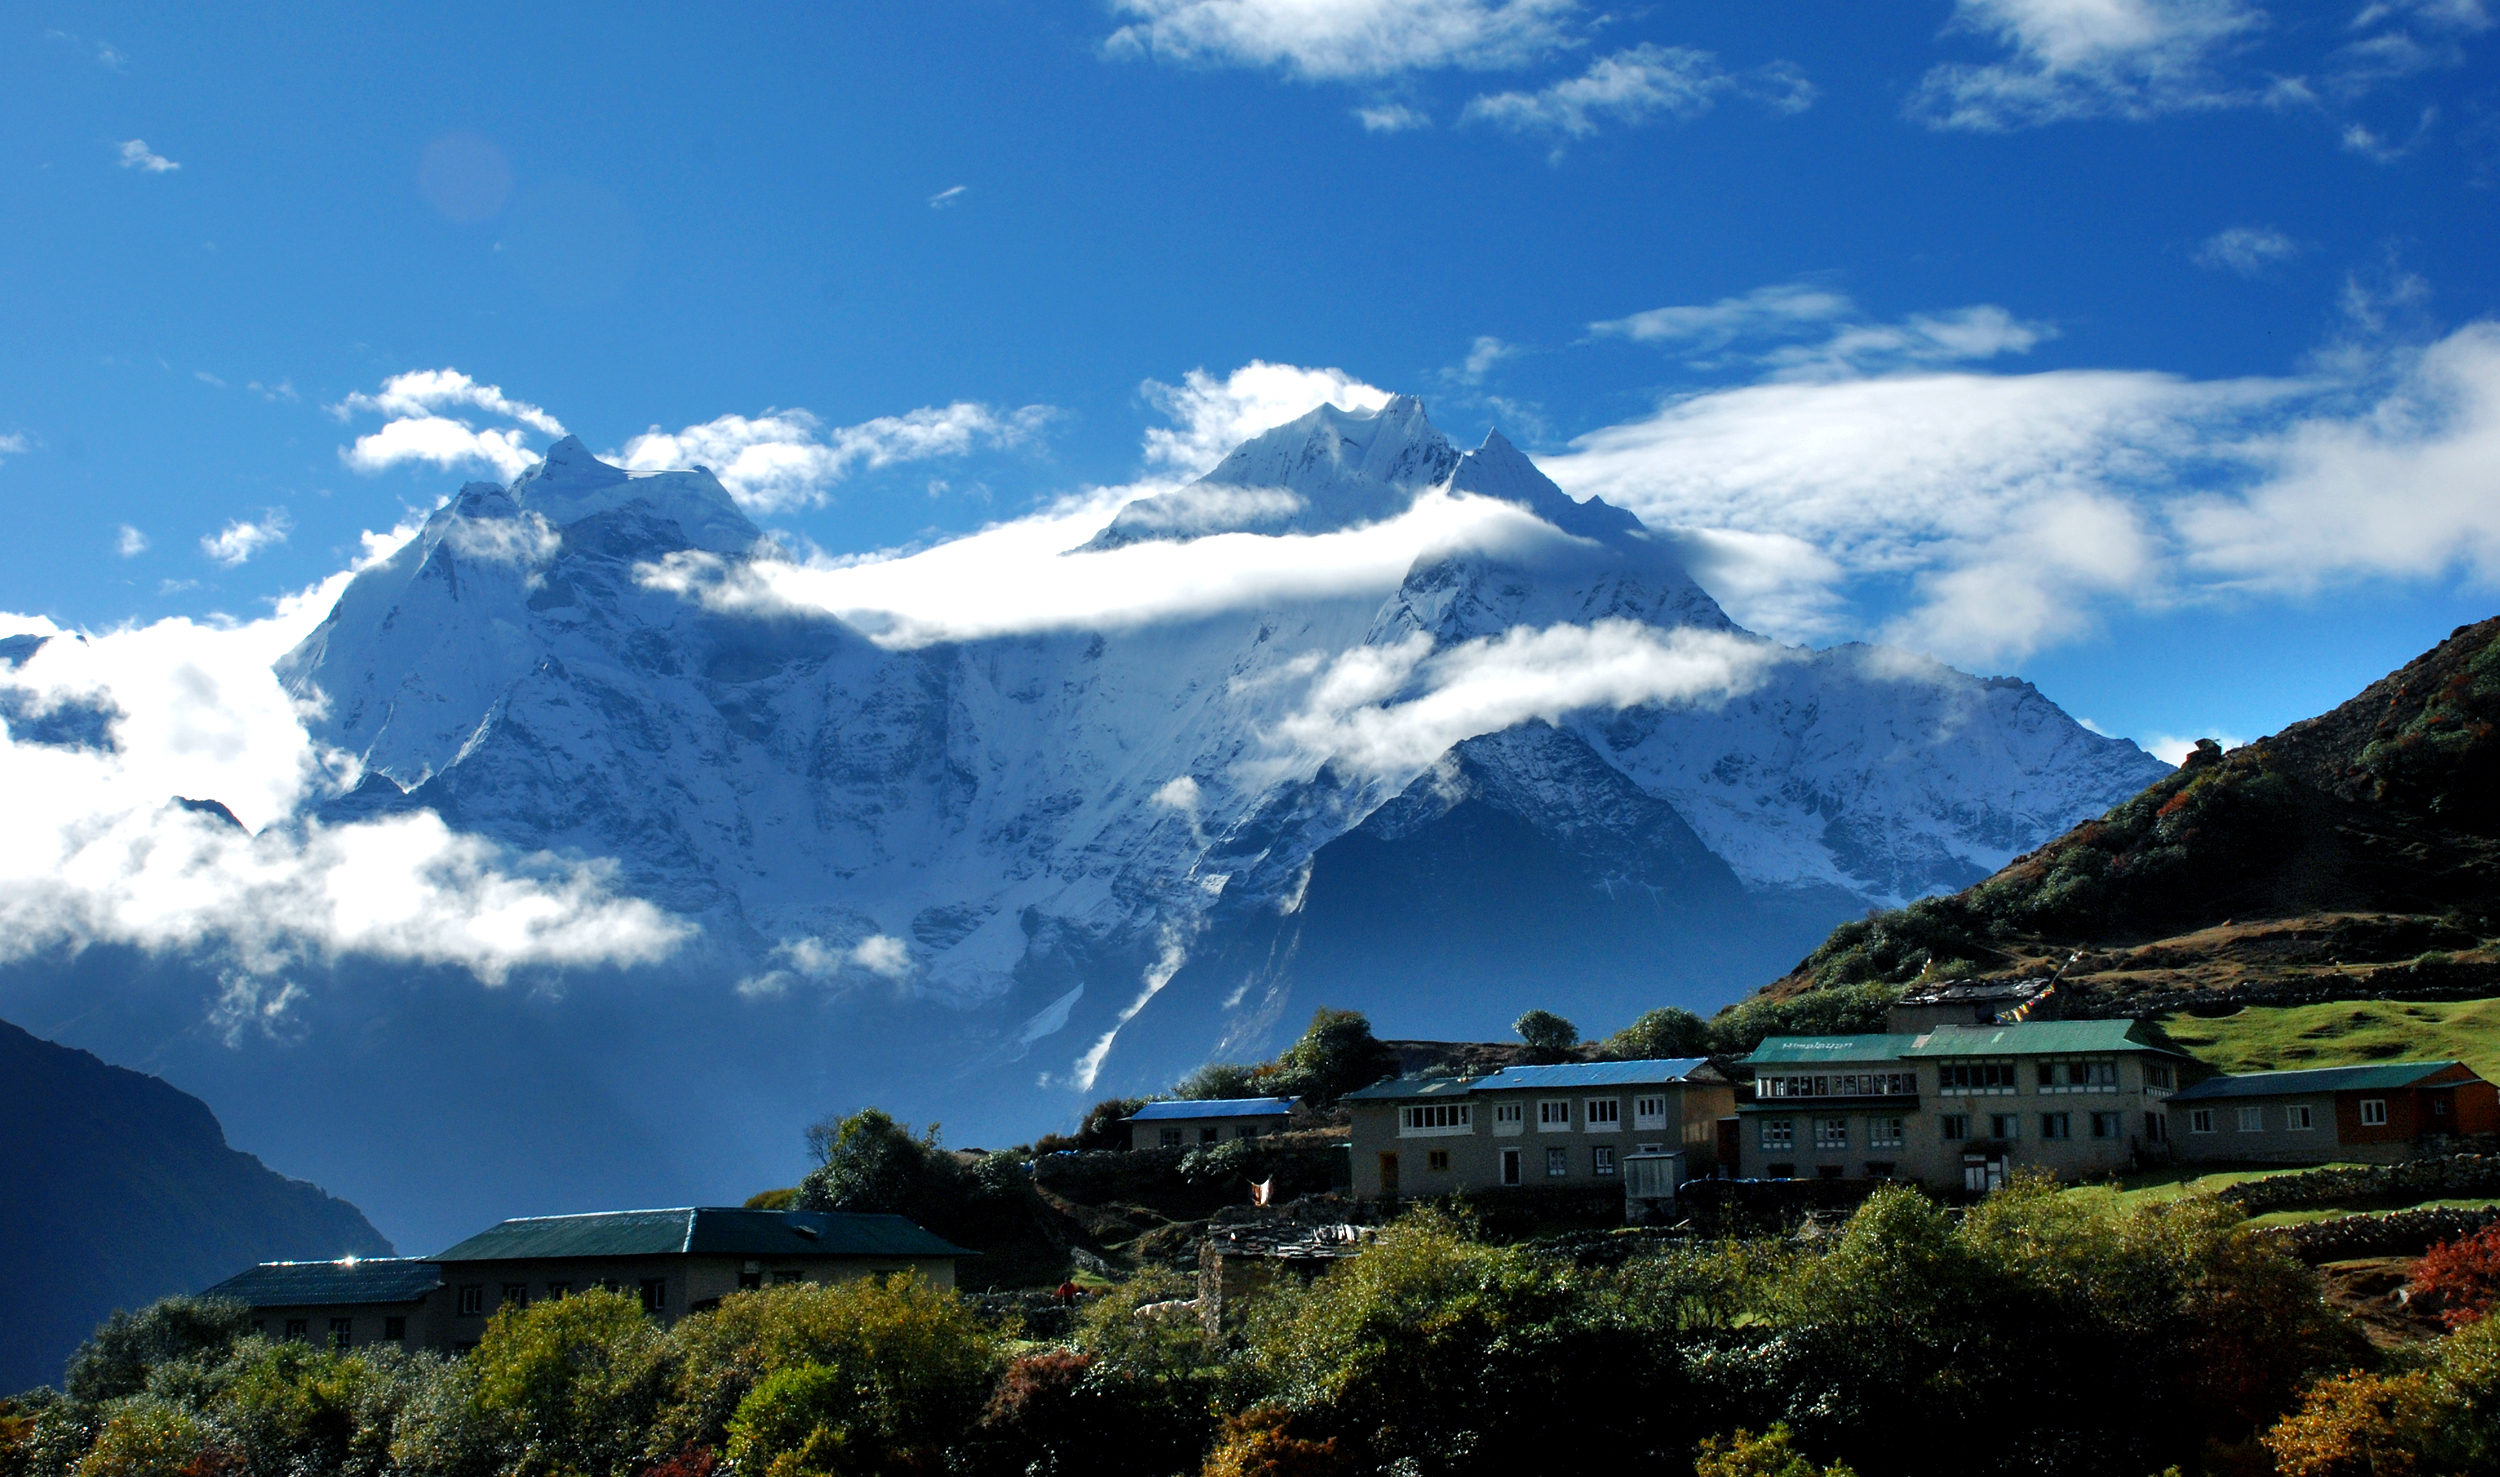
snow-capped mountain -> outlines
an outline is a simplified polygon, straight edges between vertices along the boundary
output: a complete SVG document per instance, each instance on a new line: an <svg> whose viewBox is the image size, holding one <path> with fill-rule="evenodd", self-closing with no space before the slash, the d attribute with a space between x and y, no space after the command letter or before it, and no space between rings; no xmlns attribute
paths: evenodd
<svg viewBox="0 0 2500 1477"><path fill-rule="evenodd" d="M1510 503L1528 533L1426 553L1398 587L1093 630L1049 630L893 650L823 610L714 608L653 573L691 550L730 570L780 558L707 471L627 476L568 438L510 487L470 484L393 557L361 574L280 673L318 712L315 737L360 758L366 777L333 814L423 806L514 846L611 859L617 885L701 926L683 966L724 998L871 985L968 1009L976 1057L1074 1089L1152 1086L1211 1051L1253 1052L1318 1000L1371 1007L1391 1029L1490 1030L1531 1000L1610 1019L1665 1000L1710 1006L1786 966L1840 916L1972 881L2163 772L2133 745L2087 732L2024 682L1974 678L1897 650L1781 648L1742 632L1631 513L1569 498L1499 435L1462 454L1403 396L1370 414L1323 407L1247 442L1190 487L1130 503L1070 558L1218 534L1299 537L1379 523L1437 497ZM1739 661L1743 677L1653 701L1603 695L1546 719L1455 729L1434 753L1300 744L1328 683L1365 661L1387 674L1356 717L1373 727L1439 696L1436 662L1486 659L1532 634L1609 641L1646 660Z"/></svg>

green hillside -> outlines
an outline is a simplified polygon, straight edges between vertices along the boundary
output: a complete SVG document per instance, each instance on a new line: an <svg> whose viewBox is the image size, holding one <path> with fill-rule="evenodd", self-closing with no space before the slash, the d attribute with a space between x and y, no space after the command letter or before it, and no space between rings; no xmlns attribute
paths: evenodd
<svg viewBox="0 0 2500 1477"><path fill-rule="evenodd" d="M2220 1018L2174 1017L2164 1023L2171 1040L2209 1064L2231 1073L2364 1064L2392 1060L2461 1060L2489 1079L2500 1080L2500 998L2449 1002L2348 1001L2287 1008L2250 1007Z"/></svg>

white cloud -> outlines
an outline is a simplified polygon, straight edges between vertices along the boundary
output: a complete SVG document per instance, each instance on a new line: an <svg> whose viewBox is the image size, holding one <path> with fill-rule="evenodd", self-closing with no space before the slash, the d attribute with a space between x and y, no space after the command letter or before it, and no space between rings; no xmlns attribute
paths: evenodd
<svg viewBox="0 0 2500 1477"><path fill-rule="evenodd" d="M203 537L200 542L203 553L225 568L239 567L265 548L285 543L291 528L291 519L284 509L272 508L258 521L231 519L218 534Z"/></svg>
<svg viewBox="0 0 2500 1477"><path fill-rule="evenodd" d="M134 557L146 551L149 546L149 541L143 531L130 524L120 524L116 544L116 552L123 558Z"/></svg>
<svg viewBox="0 0 2500 1477"><path fill-rule="evenodd" d="M1 681L44 707L74 700L112 713L109 750L0 742L0 784L17 797L0 815L0 957L100 943L222 954L257 981L225 1004L230 1025L285 999L284 982L271 978L300 962L361 955L464 967L491 984L518 966L648 962L671 951L688 930L647 904L615 896L601 864L510 856L486 840L453 832L429 811L340 827L293 819L306 799L353 778L349 761L317 750L270 665L324 616L352 570L286 600L265 620L220 625L174 620L102 633L66 633L38 617L0 615L0 631L53 637ZM243 825L169 803L174 795L221 802Z"/></svg>
<svg viewBox="0 0 2500 1477"><path fill-rule="evenodd" d="M351 393L331 411L342 422L355 412L373 412L395 417L420 417L436 415L451 408L471 408L512 420L547 435L560 437L566 432L562 424L540 407L506 396L499 386L484 384L453 368L404 372L387 379L378 394Z"/></svg>
<svg viewBox="0 0 2500 1477"><path fill-rule="evenodd" d="M930 196L927 203L932 210L949 208L958 202L968 189L966 185L957 185L942 190Z"/></svg>
<svg viewBox="0 0 2500 1477"><path fill-rule="evenodd" d="M1355 108L1354 115L1368 132L1389 133L1423 129L1431 126L1430 116L1416 109L1399 103L1380 103Z"/></svg>
<svg viewBox="0 0 2500 1477"><path fill-rule="evenodd" d="M1910 114L1934 127L2000 132L2085 117L2148 118L2163 114L2257 102L2260 93L2228 87L2213 74L2216 56L2266 24L2265 13L2238 0L1959 0L1951 29L1984 35L2011 49L2011 58L1994 64L1943 64L1926 73L1909 104Z"/></svg>
<svg viewBox="0 0 2500 1477"><path fill-rule="evenodd" d="M1773 285L1709 304L1664 307L1589 325L1592 333L1679 349L1695 363L1752 362L1788 377L1827 377L1962 362L2024 352L2057 332L2052 325L2016 319L2000 306L1979 305L1937 314L1914 314L1892 325L1863 321L1848 296L1809 282ZM1809 337L1813 340L1733 352L1739 343Z"/></svg>
<svg viewBox="0 0 2500 1477"><path fill-rule="evenodd" d="M150 173L163 173L178 170L181 165L149 149L144 140L133 139L121 142L117 147L120 166Z"/></svg>
<svg viewBox="0 0 2500 1477"><path fill-rule="evenodd" d="M1349 411L1374 411L1387 403L1391 394L1333 368L1312 369L1255 360L1218 381L1201 368L1187 373L1179 387L1148 380L1141 387L1142 395L1177 424L1170 428L1151 428L1145 435L1147 465L1183 477L1194 477L1210 469L1238 444L1327 403Z"/></svg>
<svg viewBox="0 0 2500 1477"><path fill-rule="evenodd" d="M1799 112L1810 106L1816 90L1793 66L1783 63L1743 77L1725 70L1711 52L1645 43L1597 59L1582 75L1557 82L1533 92L1512 91L1476 96L1463 109L1461 122L1483 121L1516 132L1586 137L1607 123L1630 127L1660 116L1688 120L1710 110L1723 95L1748 91L1781 112Z"/></svg>
<svg viewBox="0 0 2500 1477"><path fill-rule="evenodd" d="M824 503L833 485L855 473L899 463L965 455L979 449L1013 447L1037 435L1055 414L1048 406L1027 406L1010 411L965 400L830 429L805 410L769 411L755 418L727 415L670 434L655 426L609 458L632 471L656 471L700 465L710 467L743 507L762 513Z"/></svg>
<svg viewBox="0 0 2500 1477"><path fill-rule="evenodd" d="M25 454L32 449L32 441L30 437L22 433L0 434L0 457Z"/></svg>
<svg viewBox="0 0 2500 1477"><path fill-rule="evenodd" d="M2174 767L2184 762L2187 755L2194 751L2200 738L2212 738L2226 751L2242 746L2250 740L2217 730L2209 730L2193 735L2156 734L2138 741L2139 748Z"/></svg>
<svg viewBox="0 0 2500 1477"><path fill-rule="evenodd" d="M1710 587L1748 625L1797 638L1846 629L1850 609L1897 607L1890 616L1859 617L1879 633L1960 662L2004 661L2089 631L2109 609L2158 609L2250 590L2290 595L2357 580L2462 578L2500 583L2500 324L2466 327L2426 350L2339 368L2318 378L2197 381L2137 371L2064 371L2012 376L1933 372L1769 382L1671 399L1650 416L1590 434L1541 465L1570 491L1625 505L1716 563Z"/></svg>
<svg viewBox="0 0 2500 1477"><path fill-rule="evenodd" d="M1145 540L1107 550L1076 553L1131 498L1169 490L1165 483L1111 489L909 555L734 564L694 551L637 567L642 581L726 610L806 609L833 612L891 649L1041 630L1123 627L1287 600L1394 591L1421 553L1465 547L1520 548L1562 536L1513 504L1481 498L1425 494L1402 516L1358 528L1314 535L1216 534L1185 541Z"/></svg>
<svg viewBox="0 0 2500 1477"><path fill-rule="evenodd" d="M2272 227L2238 226L2219 231L2200 245L2193 258L2199 266L2232 271L2246 277L2257 277L2275 264L2297 255L2301 247L2293 239Z"/></svg>
<svg viewBox="0 0 2500 1477"><path fill-rule="evenodd" d="M1114 12L1138 19L1115 32L1105 46L1109 54L1280 69L1310 80L1364 78L1437 68L1499 69L1523 65L1575 44L1570 25L1582 12L1577 0L1113 0Z"/></svg>
<svg viewBox="0 0 2500 1477"><path fill-rule="evenodd" d="M1364 775L1408 775L1461 741L1535 719L1553 722L1582 709L1718 702L1752 689L1775 664L1798 656L1797 650L1750 638L1689 628L1665 631L1633 621L1609 618L1587 626L1519 627L1435 653L1431 636L1418 632L1395 646L1359 647L1335 657L1313 683L1303 705L1279 724L1272 738L1287 750L1286 764L1306 769L1328 759Z"/></svg>
<svg viewBox="0 0 2500 1477"><path fill-rule="evenodd" d="M838 984L847 973L864 972L896 983L908 979L914 971L908 944L900 938L874 932L854 944L844 945L813 936L780 942L767 957L774 967L738 981L735 992L748 999L773 998L785 995L796 983Z"/></svg>

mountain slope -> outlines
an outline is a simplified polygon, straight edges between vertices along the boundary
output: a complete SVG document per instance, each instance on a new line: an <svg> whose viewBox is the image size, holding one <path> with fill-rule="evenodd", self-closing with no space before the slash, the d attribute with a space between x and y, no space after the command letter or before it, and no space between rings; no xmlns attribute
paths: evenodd
<svg viewBox="0 0 2500 1477"><path fill-rule="evenodd" d="M2459 629L2437 647L2327 713L2225 754L2208 741L2178 771L1961 893L1842 927L1770 994L1870 981L1899 984L1923 977L2043 976L2060 968L2081 1009L2129 1010L2201 990L2262 987L2328 998L2389 985L2500 990L2500 773L2500 618Z"/></svg>
<svg viewBox="0 0 2500 1477"><path fill-rule="evenodd" d="M0 1021L0 1128L11 1147L9 1213L0 1219L0 1250L15 1279L10 1316L0 1320L0 1390L57 1382L73 1348L114 1308L137 1308L165 1294L198 1290L260 1260L395 1254L356 1208L310 1184L275 1174L253 1156L231 1149L206 1105L155 1077L114 1067Z"/></svg>

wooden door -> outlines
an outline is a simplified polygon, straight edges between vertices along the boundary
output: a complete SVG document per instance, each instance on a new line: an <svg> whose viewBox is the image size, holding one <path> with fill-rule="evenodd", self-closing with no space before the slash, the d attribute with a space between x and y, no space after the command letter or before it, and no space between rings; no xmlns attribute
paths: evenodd
<svg viewBox="0 0 2500 1477"><path fill-rule="evenodd" d="M1381 1152L1379 1156L1379 1169L1382 1195L1395 1195L1399 1193L1399 1156L1393 1152Z"/></svg>

